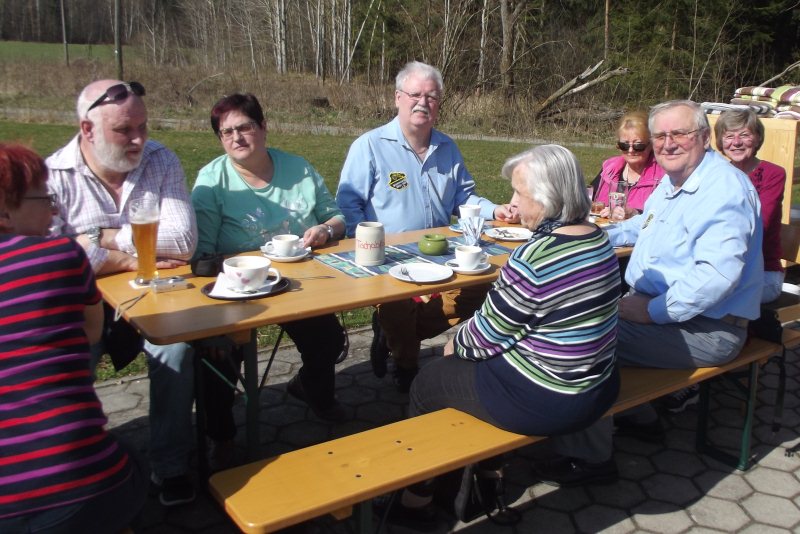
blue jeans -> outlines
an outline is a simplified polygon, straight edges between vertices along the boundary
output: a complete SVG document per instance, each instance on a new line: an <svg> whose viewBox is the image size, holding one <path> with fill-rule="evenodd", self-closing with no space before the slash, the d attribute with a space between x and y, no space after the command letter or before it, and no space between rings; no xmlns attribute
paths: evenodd
<svg viewBox="0 0 800 534"><path fill-rule="evenodd" d="M155 345L145 340L144 349L147 359L150 383L150 407L149 411L150 427L150 463L153 472L161 479L184 475L189 471L189 460L193 444L192 413L194 397L193 366L193 349L187 343L178 343L166 345ZM94 369L104 351L102 342L92 346L92 364Z"/></svg>

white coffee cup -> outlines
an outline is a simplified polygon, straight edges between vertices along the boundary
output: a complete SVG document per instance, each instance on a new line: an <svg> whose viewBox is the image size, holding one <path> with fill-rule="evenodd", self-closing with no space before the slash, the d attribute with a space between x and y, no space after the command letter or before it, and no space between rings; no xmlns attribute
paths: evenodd
<svg viewBox="0 0 800 534"><path fill-rule="evenodd" d="M465 204L459 206L459 213L461 218L480 217L480 206L471 204Z"/></svg>
<svg viewBox="0 0 800 534"><path fill-rule="evenodd" d="M466 270L472 270L476 268L487 261L488 257L479 246L465 245L460 245L455 248L455 257L459 268Z"/></svg>
<svg viewBox="0 0 800 534"><path fill-rule="evenodd" d="M276 284L281 280L281 276L278 270L271 267L271 262L268 258L261 256L237 256L226 259L223 263L223 270L229 282L229 289L238 292L252 292L260 290L266 286L270 286ZM270 274L275 275L275 280L266 283L267 279Z"/></svg>
<svg viewBox="0 0 800 534"><path fill-rule="evenodd" d="M362 266L373 266L382 265L385 260L385 230L382 223L378 222L361 222L356 226L355 237L355 263Z"/></svg>
<svg viewBox="0 0 800 534"><path fill-rule="evenodd" d="M289 257L297 255L300 251L302 242L299 236L291 234L274 235L270 242L274 253L279 256L284 256Z"/></svg>

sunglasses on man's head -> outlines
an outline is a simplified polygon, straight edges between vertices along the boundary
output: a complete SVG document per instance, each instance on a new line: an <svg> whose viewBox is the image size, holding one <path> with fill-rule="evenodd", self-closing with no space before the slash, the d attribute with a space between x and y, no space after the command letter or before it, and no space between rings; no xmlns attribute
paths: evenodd
<svg viewBox="0 0 800 534"><path fill-rule="evenodd" d="M134 94L138 96L145 96L145 88L138 82L132 81L130 82L122 83L111 86L96 100L92 103L87 112L104 103L109 102L120 102L125 100L130 94Z"/></svg>
<svg viewBox="0 0 800 534"><path fill-rule="evenodd" d="M645 143L641 142L631 143L621 141L617 141L617 147L622 151L627 152L632 147L635 152L641 152L645 150L650 143Z"/></svg>

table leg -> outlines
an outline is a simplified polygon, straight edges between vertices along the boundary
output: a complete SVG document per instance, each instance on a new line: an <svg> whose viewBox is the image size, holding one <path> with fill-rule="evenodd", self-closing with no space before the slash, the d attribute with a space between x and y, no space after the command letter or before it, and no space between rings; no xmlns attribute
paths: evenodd
<svg viewBox="0 0 800 534"><path fill-rule="evenodd" d="M244 386L246 397L246 429L247 447L246 452L248 461L257 460L260 440L259 401L259 380L257 356L257 334L254 328L250 333L250 338L247 343L243 345L244 375Z"/></svg>

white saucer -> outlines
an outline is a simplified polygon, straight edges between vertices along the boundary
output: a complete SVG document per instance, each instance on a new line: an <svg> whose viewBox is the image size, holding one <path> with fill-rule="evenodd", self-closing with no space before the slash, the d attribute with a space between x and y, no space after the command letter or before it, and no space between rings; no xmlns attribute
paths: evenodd
<svg viewBox="0 0 800 534"><path fill-rule="evenodd" d="M390 275L399 280L414 283L429 283L436 282L447 279L453 275L453 269L442 265L429 263L415 262L417 263L408 263L393 266L389 271ZM400 272L403 266L409 272L408 276Z"/></svg>
<svg viewBox="0 0 800 534"><path fill-rule="evenodd" d="M227 276L223 273L219 273L215 282L211 283L200 290L209 297L222 300L247 300L265 297L271 294L279 293L288 287L289 281L286 277L277 282L274 281L274 277L270 276L269 281L257 290L249 292L241 292L230 288Z"/></svg>
<svg viewBox="0 0 800 534"><path fill-rule="evenodd" d="M311 252L311 247L306 247L293 256L286 256L278 255L273 252L271 244L267 244L259 248L263 255L269 259L276 262L297 262L307 257Z"/></svg>
<svg viewBox="0 0 800 534"><path fill-rule="evenodd" d="M455 272L459 274L471 275L472 274L479 274L484 272L491 268L492 264L487 262L480 264L474 269L466 269L460 268L455 260L450 260L445 263L446 266L451 268Z"/></svg>
<svg viewBox="0 0 800 534"><path fill-rule="evenodd" d="M498 228L491 228L483 232L489 237L497 240L508 241L527 241L533 236L532 232L526 228L518 227L500 227Z"/></svg>

